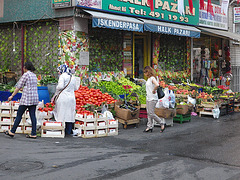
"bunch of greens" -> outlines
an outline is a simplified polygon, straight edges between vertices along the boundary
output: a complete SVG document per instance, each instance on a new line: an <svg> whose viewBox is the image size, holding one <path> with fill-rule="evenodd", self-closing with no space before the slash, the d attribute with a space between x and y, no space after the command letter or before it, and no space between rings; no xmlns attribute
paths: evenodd
<svg viewBox="0 0 240 180"><path fill-rule="evenodd" d="M146 85L141 85L143 86L139 88L134 90L133 92L137 93L137 94L139 98L140 103L142 104L146 104Z"/></svg>
<svg viewBox="0 0 240 180"><path fill-rule="evenodd" d="M46 75L42 77L40 81L41 86L42 85L45 85L55 83L59 82L58 81L58 79L53 76L49 75Z"/></svg>
<svg viewBox="0 0 240 180"><path fill-rule="evenodd" d="M15 88L13 88L15 87L9 84L0 84L0 91L8 91L13 92Z"/></svg>

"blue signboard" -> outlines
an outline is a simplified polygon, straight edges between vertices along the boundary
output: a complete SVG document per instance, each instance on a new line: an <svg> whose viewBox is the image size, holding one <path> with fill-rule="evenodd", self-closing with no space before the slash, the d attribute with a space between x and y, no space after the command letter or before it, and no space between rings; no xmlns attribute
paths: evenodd
<svg viewBox="0 0 240 180"><path fill-rule="evenodd" d="M116 20L101 18L97 18L93 17L92 22L92 27L109 28L114 29L125 30L130 31L143 32L143 23L137 23L124 21Z"/></svg>
<svg viewBox="0 0 240 180"><path fill-rule="evenodd" d="M200 31L193 31L189 29L180 28L167 26L162 25L158 25L152 24L144 23L144 30L147 31L159 33L169 34L173 35L182 36L198 38L200 37Z"/></svg>

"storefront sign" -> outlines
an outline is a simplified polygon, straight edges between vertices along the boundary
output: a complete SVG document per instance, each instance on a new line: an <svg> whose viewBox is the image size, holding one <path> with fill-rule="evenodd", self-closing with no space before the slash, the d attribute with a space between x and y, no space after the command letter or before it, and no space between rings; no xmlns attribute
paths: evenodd
<svg viewBox="0 0 240 180"><path fill-rule="evenodd" d="M154 11L151 11L151 10L147 3L147 0L87 0L89 1L83 0L76 0L76 6L83 7L87 7L89 8L100 9L105 11L109 11L122 14L148 18L167 21L183 23L184 24L194 25L198 25L199 21L199 1L193 1L193 14L190 13L190 10L188 4L188 0L184 0L184 7L185 15L180 15L182 14L178 13L177 2L176 0L153 0L154 2Z"/></svg>
<svg viewBox="0 0 240 180"><path fill-rule="evenodd" d="M55 8L59 8L70 7L71 5L71 0L52 0L52 7Z"/></svg>
<svg viewBox="0 0 240 180"><path fill-rule="evenodd" d="M144 29L147 31L155 32L160 33L175 35L180 36L194 37L196 38L200 37L200 31L198 32L193 31L185 29L178 28L165 26L149 24L145 23L144 25Z"/></svg>
<svg viewBox="0 0 240 180"><path fill-rule="evenodd" d="M131 22L127 22L123 21L115 20L100 18L93 18L92 21L92 27L96 27L107 28L116 29L132 31L143 32L143 24L135 23Z"/></svg>
<svg viewBox="0 0 240 180"><path fill-rule="evenodd" d="M240 23L240 7L234 7L234 23Z"/></svg>
<svg viewBox="0 0 240 180"><path fill-rule="evenodd" d="M228 17L226 13L224 12L222 12L221 6L213 4L212 3L213 7L214 16L213 16L209 13L207 13L207 2L204 2L204 8L203 10L199 10L199 25L202 26L214 28L219 29L227 30L228 28Z"/></svg>

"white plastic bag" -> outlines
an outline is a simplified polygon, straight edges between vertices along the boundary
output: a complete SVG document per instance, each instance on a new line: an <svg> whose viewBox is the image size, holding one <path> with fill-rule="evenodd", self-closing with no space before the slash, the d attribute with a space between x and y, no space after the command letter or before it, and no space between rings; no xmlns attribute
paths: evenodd
<svg viewBox="0 0 240 180"><path fill-rule="evenodd" d="M218 107L213 109L212 110L214 119L215 118L219 118L220 113L220 109Z"/></svg>
<svg viewBox="0 0 240 180"><path fill-rule="evenodd" d="M175 95L172 90L171 90L169 94L169 106L170 108L174 108L175 106Z"/></svg>
<svg viewBox="0 0 240 180"><path fill-rule="evenodd" d="M101 114L102 113L103 115L105 111L108 111L108 109L107 105L104 104L102 108Z"/></svg>
<svg viewBox="0 0 240 180"><path fill-rule="evenodd" d="M162 104L164 106L162 107L169 108L169 89L167 88L164 89L165 96L160 100L162 100Z"/></svg>
<svg viewBox="0 0 240 180"><path fill-rule="evenodd" d="M111 112L109 111L105 111L103 114L103 116L108 118L108 120L113 120L114 118Z"/></svg>
<svg viewBox="0 0 240 180"><path fill-rule="evenodd" d="M78 129L73 130L75 129L71 130L73 131L73 137L81 137L81 128L76 128Z"/></svg>
<svg viewBox="0 0 240 180"><path fill-rule="evenodd" d="M155 107L158 108L163 108L163 106L162 99L159 99Z"/></svg>
<svg viewBox="0 0 240 180"><path fill-rule="evenodd" d="M42 121L46 120L44 119L47 115L47 112L43 111L38 111L36 112L37 126L41 126L42 122ZM28 123L32 124L31 123L31 120L29 119Z"/></svg>
<svg viewBox="0 0 240 180"><path fill-rule="evenodd" d="M193 98L188 95L188 99L187 103L189 104L190 103L193 105L197 104L196 103L196 99Z"/></svg>

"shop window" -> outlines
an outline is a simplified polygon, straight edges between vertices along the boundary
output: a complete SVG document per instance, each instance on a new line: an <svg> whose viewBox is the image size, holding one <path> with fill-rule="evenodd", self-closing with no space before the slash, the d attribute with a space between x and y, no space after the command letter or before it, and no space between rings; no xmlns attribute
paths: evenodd
<svg viewBox="0 0 240 180"><path fill-rule="evenodd" d="M222 45L222 40L221 38L213 37L201 34L201 38L193 40L193 81L204 85L215 86L220 84L220 77L222 73L222 71L221 66L224 60L223 59L223 53L226 52L222 49L223 43Z"/></svg>
<svg viewBox="0 0 240 180"><path fill-rule="evenodd" d="M184 37L175 36L167 35L161 35L160 38L160 47L158 65L159 63L159 68L162 70L179 71L186 70L187 68L187 53L186 38Z"/></svg>
<svg viewBox="0 0 240 180"><path fill-rule="evenodd" d="M91 71L99 72L100 71L113 71L122 70L122 63L123 59L122 50L122 31L120 31L108 29L90 28L89 31L89 40L90 38L89 47L89 52L90 56L89 69Z"/></svg>

